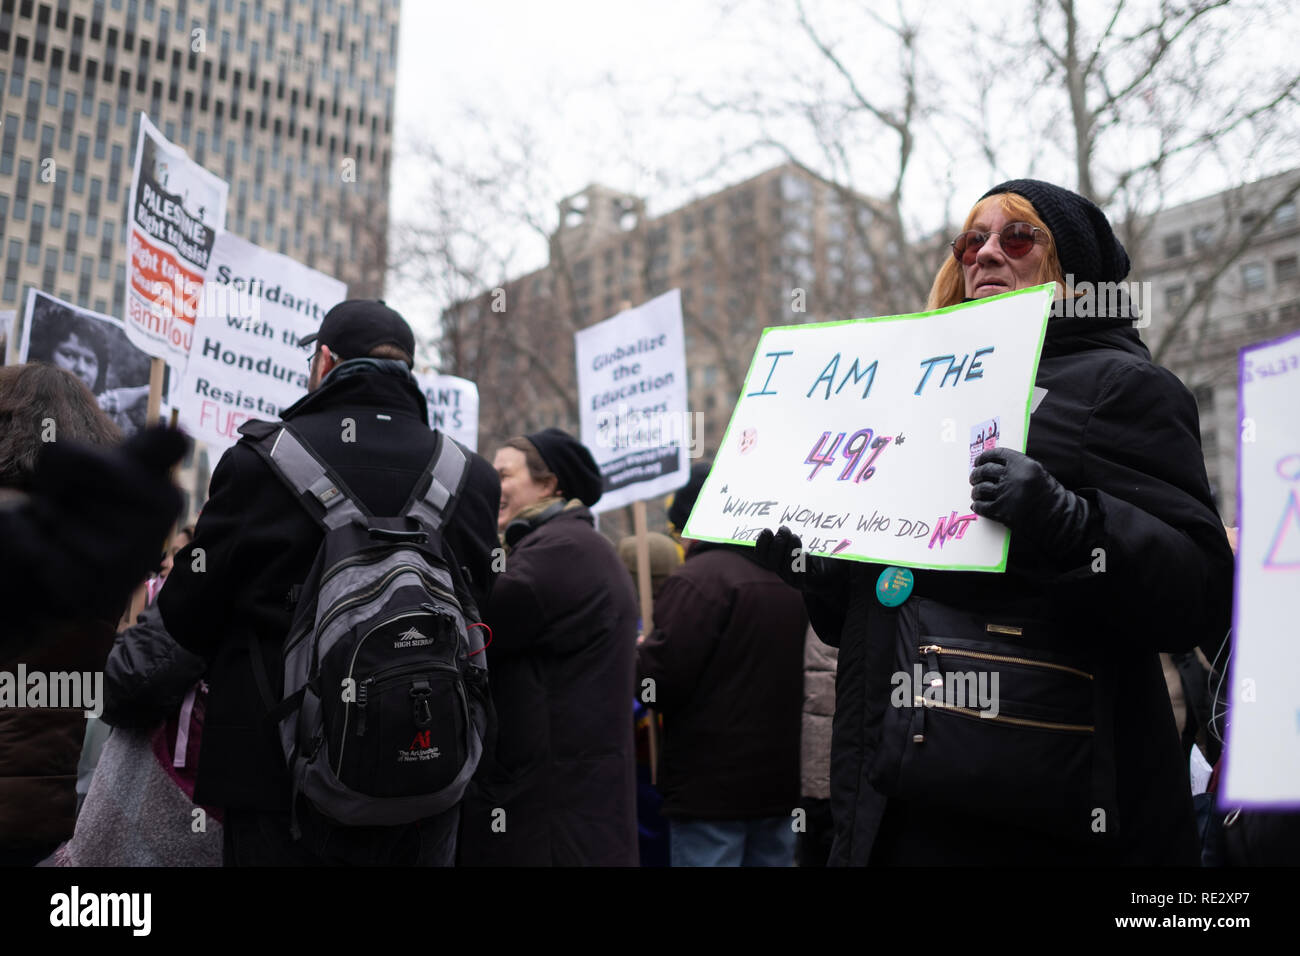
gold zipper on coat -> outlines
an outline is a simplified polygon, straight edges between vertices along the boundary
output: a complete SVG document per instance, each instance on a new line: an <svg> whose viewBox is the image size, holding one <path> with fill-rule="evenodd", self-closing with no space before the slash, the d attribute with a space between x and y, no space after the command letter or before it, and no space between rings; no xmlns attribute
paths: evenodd
<svg viewBox="0 0 1300 956"><path fill-rule="evenodd" d="M921 654L933 653L975 659L1006 662L1019 664L1027 666L1053 669L1074 674L1092 681L1093 675L1084 671L1068 666L1026 658L955 649L946 649L936 644L926 644L919 648Z"/></svg>
<svg viewBox="0 0 1300 956"><path fill-rule="evenodd" d="M1043 729L1083 733L1094 733L1095 729L1093 725L1083 725L1033 720L1032 719L1001 716L986 716L984 712L975 709L958 707L935 701L926 701L922 696L914 696L914 702L917 707L935 708L967 717L994 722L1000 722Z"/></svg>

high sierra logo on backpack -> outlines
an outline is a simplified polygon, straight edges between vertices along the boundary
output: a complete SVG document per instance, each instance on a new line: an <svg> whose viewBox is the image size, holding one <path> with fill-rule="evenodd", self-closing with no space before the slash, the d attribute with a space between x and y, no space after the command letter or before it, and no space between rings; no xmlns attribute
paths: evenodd
<svg viewBox="0 0 1300 956"><path fill-rule="evenodd" d="M324 528L325 536L303 588L283 650L284 682L279 701L268 701L279 720L280 739L293 781L294 807L300 793L320 812L343 825L404 825L442 813L460 801L480 759L486 724L486 672L479 629L469 626L479 616L454 560L444 560L441 533L454 510L467 473L468 458L458 444L440 432L437 448L399 517L372 517L289 424L249 421L240 430Z"/></svg>

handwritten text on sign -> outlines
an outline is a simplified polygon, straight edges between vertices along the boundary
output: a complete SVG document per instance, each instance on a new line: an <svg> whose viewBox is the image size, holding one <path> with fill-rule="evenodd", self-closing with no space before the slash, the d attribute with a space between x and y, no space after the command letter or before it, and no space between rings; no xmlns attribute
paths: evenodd
<svg viewBox="0 0 1300 956"><path fill-rule="evenodd" d="M1294 678L1300 665L1300 642L1296 642L1296 596L1300 583L1300 422L1295 413L1300 404L1300 333L1245 348L1240 353L1238 406L1241 422L1238 445L1240 531L1235 588L1232 664L1234 683L1229 692L1233 717L1228 724L1227 755L1223 798L1228 806L1300 807L1300 694Z"/></svg>
<svg viewBox="0 0 1300 956"><path fill-rule="evenodd" d="M1008 535L1003 525L977 518L970 510L969 466L981 450L997 446L1024 450L1031 393L1054 287L1042 286L932 313L766 330L711 472L686 527L686 538L751 543L764 528L787 525L801 535L806 551L912 567L1004 571Z"/></svg>

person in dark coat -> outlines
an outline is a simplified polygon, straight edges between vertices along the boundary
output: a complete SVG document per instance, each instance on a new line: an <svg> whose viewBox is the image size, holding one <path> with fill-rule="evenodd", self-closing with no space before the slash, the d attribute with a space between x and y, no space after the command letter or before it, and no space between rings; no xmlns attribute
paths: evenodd
<svg viewBox="0 0 1300 956"><path fill-rule="evenodd" d="M0 527L0 591L7 600L0 624L0 865L34 865L72 834L75 820L77 767L89 715L99 714L103 681L97 679L113 641L114 626L134 588L158 557L162 540L182 502L166 471L185 450L180 433L150 429L122 446L120 432L98 407L86 386L68 371L35 364L0 369Z"/></svg>
<svg viewBox="0 0 1300 956"><path fill-rule="evenodd" d="M665 717L660 779L664 815L669 818L672 866L791 866L797 839L793 811L798 804L803 644L808 621L800 593L756 562L753 547L691 541L684 566L668 578L654 605L654 630L638 644L638 686L653 688L655 706ZM677 492L672 509L689 513L699 492L699 483Z"/></svg>
<svg viewBox="0 0 1300 956"><path fill-rule="evenodd" d="M158 600L165 628L182 647L208 660L210 693L195 793L196 803L224 808L227 865L342 862L449 863L454 852L455 811L438 818L438 825L387 827L312 828L313 815L305 815L303 842L290 841L290 779L250 654L258 653L270 689L283 686L282 648L293 614L292 592L305 581L323 537L322 529L244 438L226 452L212 475L210 497L200 516L191 546L179 554ZM402 317L381 302L349 300L329 310L318 334L302 341L315 346L308 394L282 413L373 515L394 515L401 509L441 439L428 425L426 402L410 371L415 338ZM455 560L465 568L470 590L481 607L490 590L500 483L484 458L470 453L470 469L458 506L443 535Z"/></svg>
<svg viewBox="0 0 1300 956"><path fill-rule="evenodd" d="M184 455L188 442L179 431L153 427L120 444L121 434L98 409L89 390L82 390L73 374L48 365L34 363L0 369L0 551L0 599L7 609L0 624L0 646L14 654L37 633L32 624L45 620L94 617L117 621L132 591L157 563L160 546L181 507L181 495L170 478L170 468ZM55 440L41 440L49 419L53 419Z"/></svg>
<svg viewBox="0 0 1300 956"><path fill-rule="evenodd" d="M485 753L462 807L460 865L565 865L636 866L638 861L634 782L633 686L638 607L632 584L612 545L594 527L590 507L601 498L602 478L589 450L566 432L553 428L508 441L494 457L502 488L499 522L509 553L484 614L492 635L487 657L498 724L495 745Z"/></svg>
<svg viewBox="0 0 1300 956"><path fill-rule="evenodd" d="M1175 375L1153 363L1135 328L1127 299L1107 311L1104 285L1125 279L1130 261L1102 212L1085 198L1047 183L1023 179L998 185L973 208L933 286L930 309L1056 280L1059 293L1047 329L1035 385L1046 392L1030 421L1025 454L1001 448L982 453L971 472L973 511L1011 529L1005 574L913 570L914 587L898 609L877 600L878 566L812 558L800 574L790 558L799 540L784 529L757 542L770 564L803 584L814 627L821 639L840 648L832 749L833 864L1196 864L1197 850L1189 786L1158 654L1218 643L1229 624L1234 563L1214 506L1202 458L1196 402ZM891 700L891 672L900 666L897 650L909 637L933 648L964 627L981 641L1041 660L1087 662L1071 670L1003 664L1002 714L1038 715L1021 728L912 709L925 731L901 736ZM1083 783L1078 795L1016 807L1025 792L1051 793L1081 737L1069 731L1089 731L1091 760L1072 769ZM908 787L947 733L979 735L944 768L932 768L929 788ZM988 769L1008 765L1035 734L1037 760L1023 761L1014 780L990 778ZM1023 700L1007 698L1012 680L1024 690ZM1069 727L1057 713L1076 707Z"/></svg>

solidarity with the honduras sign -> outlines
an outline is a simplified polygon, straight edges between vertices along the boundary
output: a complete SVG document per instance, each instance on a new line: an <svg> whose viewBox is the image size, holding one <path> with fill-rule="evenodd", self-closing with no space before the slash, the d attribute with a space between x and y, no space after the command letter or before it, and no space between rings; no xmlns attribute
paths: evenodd
<svg viewBox="0 0 1300 956"><path fill-rule="evenodd" d="M181 425L196 439L223 450L238 441L238 427L251 418L275 420L287 406L306 394L309 351L297 344L299 339L318 330L327 309L347 296L345 284L286 257L258 247L232 233L221 232L215 241L202 298L193 329L193 346L176 403Z"/></svg>
<svg viewBox="0 0 1300 956"><path fill-rule="evenodd" d="M683 534L686 538L751 544L762 530L786 525L800 535L806 552L908 567L976 571L1005 571L1009 535L1005 526L972 513L969 472L980 451L997 446L1024 451L1037 366L1054 293L1050 284L927 313L765 329L720 449Z"/></svg>

